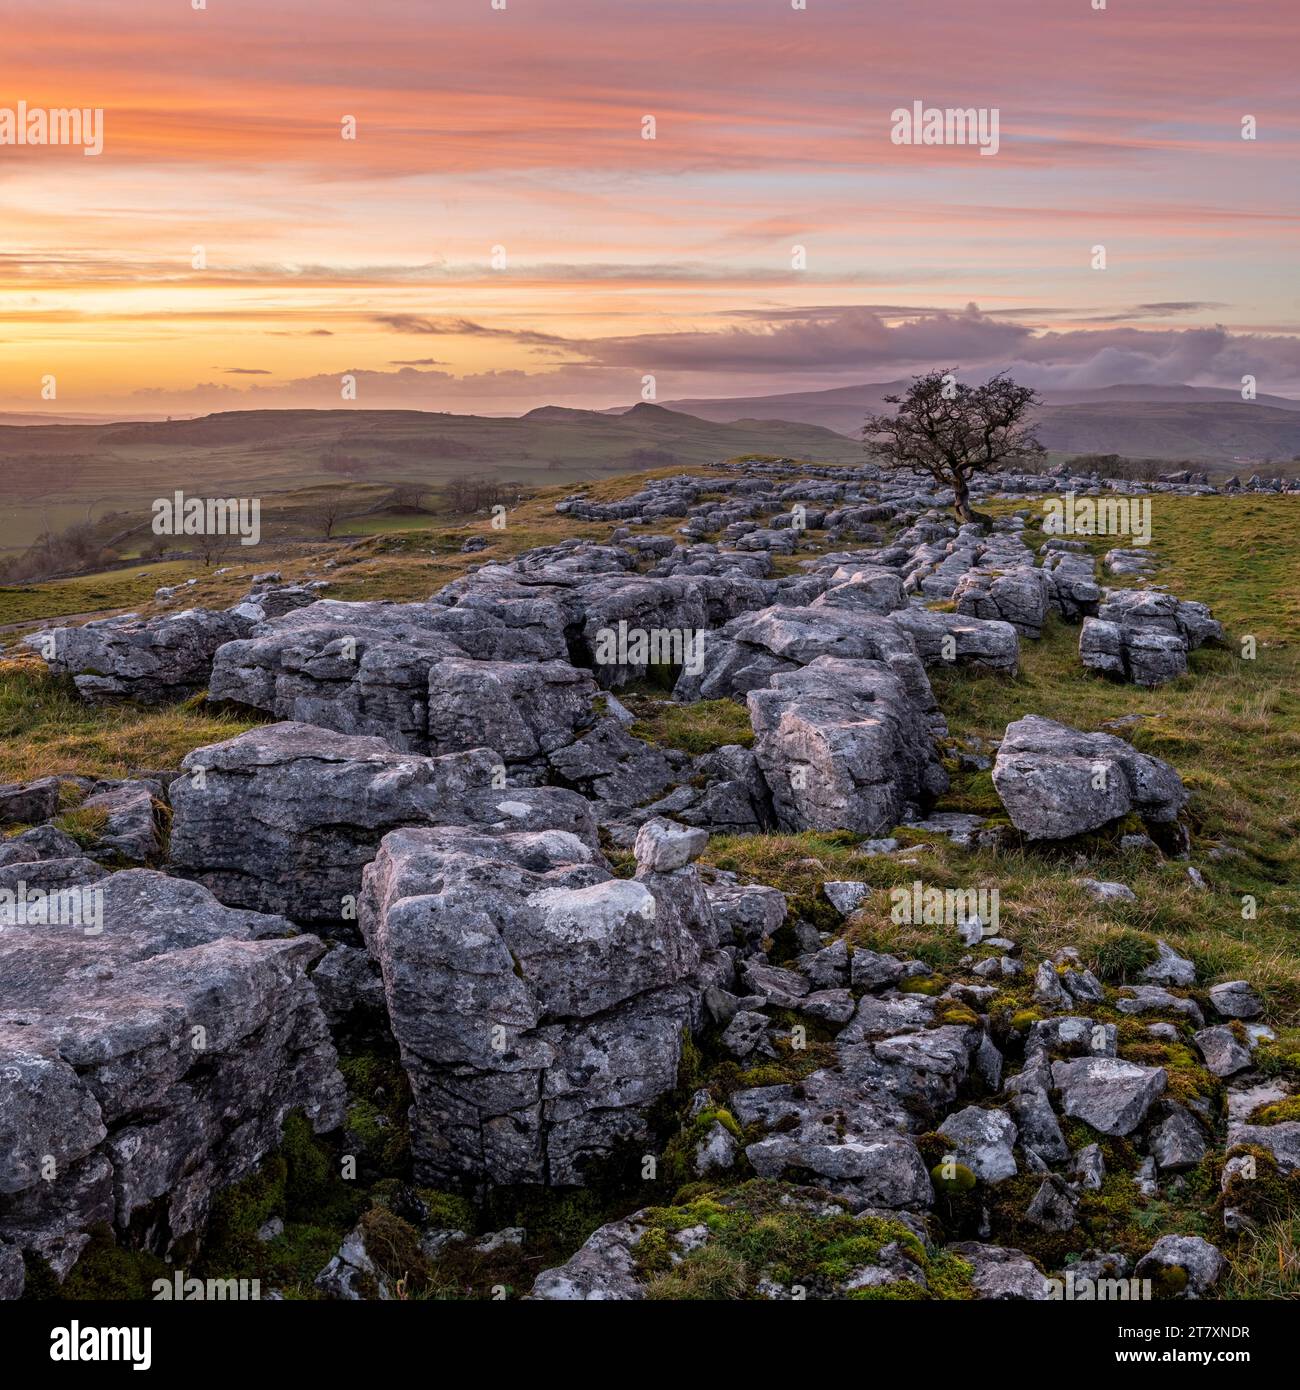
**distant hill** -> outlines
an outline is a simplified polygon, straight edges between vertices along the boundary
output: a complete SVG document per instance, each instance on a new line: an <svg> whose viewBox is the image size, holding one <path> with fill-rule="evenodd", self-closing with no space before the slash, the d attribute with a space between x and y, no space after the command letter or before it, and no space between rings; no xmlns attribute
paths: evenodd
<svg viewBox="0 0 1300 1390"><path fill-rule="evenodd" d="M457 476L491 477L537 487L657 467L692 467L753 452L832 463L859 461L862 446L826 428L800 422L713 422L644 402L619 415L547 406L516 419L414 411L310 410L229 412L182 420L16 426L0 420L0 547L26 546L47 526L55 530L114 509L139 515L156 498L178 488L200 495L262 496L326 482L419 483L434 490Z"/></svg>
<svg viewBox="0 0 1300 1390"><path fill-rule="evenodd" d="M1039 418L1039 435L1047 449L1065 453L1116 453L1124 456L1214 462L1231 466L1234 460L1289 460L1300 454L1300 400L1264 394L1247 404L1236 390L1179 386L1118 385L1094 390L1048 391ZM817 425L857 438L866 414L888 409L883 398L906 388L906 380L760 397L675 400L665 405L718 423L775 419Z"/></svg>

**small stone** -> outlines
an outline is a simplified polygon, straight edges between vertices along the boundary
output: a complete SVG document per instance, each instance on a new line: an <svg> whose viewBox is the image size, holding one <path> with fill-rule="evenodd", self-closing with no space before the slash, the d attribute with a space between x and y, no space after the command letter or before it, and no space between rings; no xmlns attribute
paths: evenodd
<svg viewBox="0 0 1300 1390"><path fill-rule="evenodd" d="M1195 1167L1204 1158L1208 1148L1204 1133L1189 1112L1181 1106L1171 1105L1167 1116L1152 1133L1150 1143L1151 1154L1160 1170L1180 1170Z"/></svg>
<svg viewBox="0 0 1300 1390"><path fill-rule="evenodd" d="M1096 1191L1101 1189L1105 1175L1105 1164L1103 1152L1098 1144L1092 1143L1082 1148L1075 1154L1071 1167L1071 1174L1084 1190Z"/></svg>
<svg viewBox="0 0 1300 1390"><path fill-rule="evenodd" d="M1186 988L1194 985L1196 973L1194 963L1174 952L1163 940L1157 940L1158 959L1142 969L1138 978L1143 982L1160 985L1169 985Z"/></svg>
<svg viewBox="0 0 1300 1390"><path fill-rule="evenodd" d="M526 1235L525 1228L512 1227L486 1234L475 1243L474 1250L480 1253L491 1253L505 1248L522 1246Z"/></svg>
<svg viewBox="0 0 1300 1390"><path fill-rule="evenodd" d="M728 1170L733 1166L739 1147L735 1138L720 1121L715 1120L710 1126L704 1138L696 1148L693 1161L696 1174L702 1177L712 1172Z"/></svg>
<svg viewBox="0 0 1300 1390"><path fill-rule="evenodd" d="M1199 1236L1165 1235L1137 1263L1135 1274L1140 1279L1161 1280L1172 1287L1174 1281L1183 1282L1186 1297L1200 1297L1207 1293L1217 1282L1226 1266L1226 1261L1217 1248ZM1181 1272L1181 1281L1176 1272Z"/></svg>
<svg viewBox="0 0 1300 1390"><path fill-rule="evenodd" d="M1250 1050L1237 1040L1230 1028L1225 1025L1219 1025L1201 1030L1194 1035L1194 1040L1204 1059L1207 1067L1217 1077L1227 1077L1250 1066L1252 1060Z"/></svg>
<svg viewBox="0 0 1300 1390"><path fill-rule="evenodd" d="M742 1059L748 1056L758 1045L766 1032L768 1021L765 1015L743 1010L736 1013L721 1035L722 1044L732 1055Z"/></svg>
<svg viewBox="0 0 1300 1390"><path fill-rule="evenodd" d="M938 1133L953 1144L957 1162L969 1169L982 1181L996 1183L1016 1175L1017 1167L1012 1150L1017 1136L1016 1126L1003 1111L970 1106L949 1116L938 1128Z"/></svg>
<svg viewBox="0 0 1300 1390"><path fill-rule="evenodd" d="M871 892L871 887L862 881L849 880L845 881L827 881L822 884L823 894L841 916L846 917L859 908Z"/></svg>
<svg viewBox="0 0 1300 1390"><path fill-rule="evenodd" d="M1220 1016L1232 1019L1255 1019L1263 1013L1263 1004L1249 983L1242 979L1210 986L1209 994L1212 1005Z"/></svg>
<svg viewBox="0 0 1300 1390"><path fill-rule="evenodd" d="M1138 901L1137 896L1130 888L1119 882L1100 881L1089 878L1082 878L1076 881L1098 902L1107 903L1119 902L1134 903Z"/></svg>
<svg viewBox="0 0 1300 1390"><path fill-rule="evenodd" d="M1074 1199L1067 1185L1055 1175L1047 1175L1026 1212L1026 1219L1044 1231L1062 1233L1073 1229L1076 1224L1076 1212Z"/></svg>

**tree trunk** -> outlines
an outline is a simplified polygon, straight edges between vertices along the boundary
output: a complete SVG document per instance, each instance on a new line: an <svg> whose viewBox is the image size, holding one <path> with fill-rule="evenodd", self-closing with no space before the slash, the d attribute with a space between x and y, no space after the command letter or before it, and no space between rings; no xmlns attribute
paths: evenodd
<svg viewBox="0 0 1300 1390"><path fill-rule="evenodd" d="M954 509L958 518L965 523L975 522L976 518L970 503L969 490L965 477L959 473L955 473L953 477L954 501Z"/></svg>

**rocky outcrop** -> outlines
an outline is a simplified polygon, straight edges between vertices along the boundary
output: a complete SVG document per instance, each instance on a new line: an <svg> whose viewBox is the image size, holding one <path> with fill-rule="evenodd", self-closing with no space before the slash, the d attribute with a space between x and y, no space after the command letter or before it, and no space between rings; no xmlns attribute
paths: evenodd
<svg viewBox="0 0 1300 1390"><path fill-rule="evenodd" d="M947 783L928 724L899 678L883 662L820 657L801 670L775 675L767 688L752 691L747 698L756 737L754 753L770 789L777 822L786 829L847 829L875 835L896 825L947 789Z"/></svg>
<svg viewBox="0 0 1300 1390"><path fill-rule="evenodd" d="M144 621L134 614L91 622L79 627L56 628L25 639L25 644L39 652L55 675L71 675L81 697L94 704L126 699L150 706L184 700L207 686L216 652L223 644L244 637L253 627L255 618L241 612L194 609Z"/></svg>
<svg viewBox="0 0 1300 1390"><path fill-rule="evenodd" d="M998 620L1008 623L1022 636L1033 639L1040 638L1053 593L1052 583L1046 571L1028 564L1006 571L979 569L969 571L957 582L952 595L958 614L989 620Z"/></svg>
<svg viewBox="0 0 1300 1390"><path fill-rule="evenodd" d="M107 1223L163 1254L176 1240L201 1230L215 1192L250 1173L278 1143L287 1112L301 1108L317 1130L332 1129L342 1120L343 1088L332 1043L306 971L323 949L316 937L293 936L286 920L225 908L202 887L143 870L129 870L91 884L80 912L34 926L8 925L0 933L0 1149L0 1239L42 1257L61 1279L71 1269L96 1223ZM27 878L39 884L39 867L28 866Z"/></svg>
<svg viewBox="0 0 1300 1390"><path fill-rule="evenodd" d="M645 1137L645 1108L675 1085L684 1032L699 1024L704 988L730 968L715 948L717 929L691 860L701 847L702 834L654 821L637 835L637 878L616 880L597 853L567 832L489 836L470 829L411 829L387 835L365 875L360 927L382 971L393 1029L412 1087L412 1140L417 1177L426 1183L581 1183L586 1165L620 1141Z"/></svg>
<svg viewBox="0 0 1300 1390"><path fill-rule="evenodd" d="M741 696L768 685L776 674L790 672L824 657L881 662L897 676L909 698L938 727L943 726L930 685L911 639L888 618L856 608L775 606L740 616L707 641L703 669L698 676L683 674L674 693L679 700Z"/></svg>
<svg viewBox="0 0 1300 1390"><path fill-rule="evenodd" d="M196 750L183 760L183 775L172 783L171 861L181 872L204 883L225 902L284 914L299 922L334 922L354 918L363 867L373 859L382 836L396 827L426 824L484 824L526 829L560 826L594 842L594 827L583 798L558 788L507 788L503 782L504 766L495 751L481 748L435 758L396 752L380 738L351 737L309 725L288 722L255 729L225 742Z"/></svg>
<svg viewBox="0 0 1300 1390"><path fill-rule="evenodd" d="M215 654L208 697L214 702L248 706L287 721L312 724L342 733L381 736L397 750L426 751L428 738L428 693L430 672L442 659L466 655L459 643L446 632L446 610L436 606L321 601L257 626L246 639L227 643Z"/></svg>
<svg viewBox="0 0 1300 1390"><path fill-rule="evenodd" d="M430 668L428 683L427 751L433 754L463 752L473 748L491 747L508 763L535 761L574 742L579 730L594 723L597 686L591 675L559 660L540 662L479 661L449 657Z"/></svg>
<svg viewBox="0 0 1300 1390"><path fill-rule="evenodd" d="M1189 797L1176 771L1162 760L1140 753L1114 734L1085 733L1040 716L1028 716L1007 726L993 769L993 783L1015 827L1032 839L1062 839L1098 828L1132 812L1154 824L1174 822Z"/></svg>
<svg viewBox="0 0 1300 1390"><path fill-rule="evenodd" d="M1017 670L1019 658L1019 642L1016 628L1007 622L912 608L891 614L891 622L911 639L923 663L928 667L940 664L1011 673Z"/></svg>
<svg viewBox="0 0 1300 1390"><path fill-rule="evenodd" d="M1086 668L1151 688L1187 673L1187 654L1208 641L1223 641L1223 629L1204 604L1182 601L1162 591L1108 589L1095 617L1085 619L1080 635L1080 658Z"/></svg>

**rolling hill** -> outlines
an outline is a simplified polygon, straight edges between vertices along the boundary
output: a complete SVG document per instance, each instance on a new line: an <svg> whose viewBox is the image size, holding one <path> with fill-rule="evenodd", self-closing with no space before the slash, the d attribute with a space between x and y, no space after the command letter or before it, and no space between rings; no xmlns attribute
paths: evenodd
<svg viewBox="0 0 1300 1390"><path fill-rule="evenodd" d="M760 453L830 462L858 461L860 445L826 428L799 422L713 422L646 403L618 415L545 406L516 419L411 411L310 410L233 412L175 421L19 426L0 424L0 549L26 547L41 533L113 511L146 514L153 499L178 488L207 495L265 496L322 483L419 483L433 490L466 473L531 485L564 483L646 468L691 467L739 455Z"/></svg>
<svg viewBox="0 0 1300 1390"><path fill-rule="evenodd" d="M1114 453L1130 457L1212 462L1231 467L1237 461L1290 460L1300 454L1300 400L1266 394L1247 404L1235 390L1181 386L1118 386L1094 390L1046 391L1039 419L1039 437L1049 450L1065 454ZM867 413L888 409L883 398L906 388L906 380L769 396L667 401L667 407L717 422L757 423L772 419L818 425L855 438Z"/></svg>

